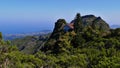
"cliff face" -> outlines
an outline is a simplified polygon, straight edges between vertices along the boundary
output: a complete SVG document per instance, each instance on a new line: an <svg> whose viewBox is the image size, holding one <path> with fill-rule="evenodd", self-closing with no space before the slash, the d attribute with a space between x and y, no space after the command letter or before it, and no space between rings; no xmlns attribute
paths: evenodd
<svg viewBox="0 0 120 68"><path fill-rule="evenodd" d="M93 22L92 26L94 29L98 29L104 31L109 31L110 29L109 25L102 19L100 18L102 17L100 17L96 18Z"/></svg>
<svg viewBox="0 0 120 68"><path fill-rule="evenodd" d="M63 19L59 19L58 21L57 19L57 23L56 21L54 29L50 37L51 38L57 39L57 36L58 38L60 34L61 35L63 31L65 24L66 26L66 21Z"/></svg>
<svg viewBox="0 0 120 68"><path fill-rule="evenodd" d="M109 31L110 29L109 25L100 17L97 17L93 15L87 15L82 17L82 21L85 27L86 26L90 26L94 29L96 29L104 31Z"/></svg>

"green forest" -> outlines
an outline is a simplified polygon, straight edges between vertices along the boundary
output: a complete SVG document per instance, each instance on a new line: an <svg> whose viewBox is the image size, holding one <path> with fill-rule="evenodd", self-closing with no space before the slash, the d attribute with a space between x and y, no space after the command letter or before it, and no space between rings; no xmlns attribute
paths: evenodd
<svg viewBox="0 0 120 68"><path fill-rule="evenodd" d="M81 16L81 14L79 13L77 13L74 19L69 23L67 23L65 19L58 19L56 23L55 21L55 26L53 32L49 34L44 35L37 37L36 36L26 37L22 39L16 39L12 41L4 41L3 36L2 38L2 33L0 33L0 68L120 68L120 28L113 29L109 27L109 26L101 17L97 17L93 15L89 15Z"/></svg>

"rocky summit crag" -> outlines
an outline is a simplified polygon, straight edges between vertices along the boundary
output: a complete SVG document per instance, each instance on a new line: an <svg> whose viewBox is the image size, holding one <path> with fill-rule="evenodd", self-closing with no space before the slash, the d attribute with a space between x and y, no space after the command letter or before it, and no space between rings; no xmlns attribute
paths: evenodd
<svg viewBox="0 0 120 68"><path fill-rule="evenodd" d="M67 43L65 43L65 47L67 46L66 44L71 45L75 45L73 40L77 35L85 36L86 34L86 33L90 32L94 35L92 36L101 36L103 37L109 34L110 34L110 28L108 24L100 17L97 17L93 15L88 15L82 16L78 13L74 19L75 20L73 20L69 23L68 23L63 19L56 20L58 21L55 23L55 27L53 31L53 32L45 45L41 50L45 51L52 50L53 52L58 52L58 50L62 48L59 47L62 47L63 43L61 42L66 42L67 40ZM89 39L93 40L90 38L89 38ZM88 40L87 38L86 40ZM85 37L84 38L85 40ZM60 45L62 46L59 46ZM55 48L55 51L54 50Z"/></svg>
<svg viewBox="0 0 120 68"><path fill-rule="evenodd" d="M81 17L81 19L80 23L79 21L80 25L79 24L75 25L77 22L76 23L76 18L69 23L67 23L64 19L60 19L55 23L55 27L51 36L51 38L56 38L52 36L55 36L53 35L57 36L55 35L58 34L65 31L65 29L64 29L67 24L74 23L74 27L79 26L78 29L80 28L85 29L87 27L91 27L91 28L96 30L97 29L100 31L105 32L109 32L110 28L108 24L100 17L97 17L93 15L86 15L84 16L80 16L79 20ZM73 31L75 30L74 28ZM68 28L70 28L69 26ZM68 29L68 31L69 31L69 30Z"/></svg>
<svg viewBox="0 0 120 68"><path fill-rule="evenodd" d="M31 41L36 44L31 44L31 42L29 41L27 41L32 39L32 36L31 39L26 37L22 39L17 39L13 40L12 42L17 45L20 50L26 53L36 53L34 52L39 51L41 50L46 52L48 51L57 52L55 53L60 52L57 50L63 49L65 49L60 51L63 51L67 49L65 48L69 48L67 50L72 47L81 45L81 43L84 43L88 41L93 40L94 36L98 37L101 36L103 37L111 34L111 30L109 26L101 17L97 17L93 15L88 15L82 16L78 13L74 19L69 23L66 22L65 19L58 19L56 23L55 21L55 26L53 32L47 36L49 37L49 38L45 40L42 40L41 37L38 37L38 39L34 41ZM82 41L77 41L76 38L77 37L78 39L79 35L80 35L83 37L79 39ZM25 43L20 43L24 41ZM82 42L78 44L77 42ZM37 43L39 42L41 42L41 43ZM25 44L26 42L28 44ZM27 39L27 40L23 40L26 39ZM40 41L45 41L43 42ZM45 44L40 44L43 43ZM19 42L17 41L19 40ZM87 37L88 36L90 37ZM38 40L39 39L41 40ZM68 45L70 46L67 46ZM62 47L64 48L61 48Z"/></svg>

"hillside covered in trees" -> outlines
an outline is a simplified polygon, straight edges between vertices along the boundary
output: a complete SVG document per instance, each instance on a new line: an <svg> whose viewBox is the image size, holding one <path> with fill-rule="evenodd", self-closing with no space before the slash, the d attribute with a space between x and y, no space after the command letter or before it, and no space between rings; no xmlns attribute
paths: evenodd
<svg viewBox="0 0 120 68"><path fill-rule="evenodd" d="M109 26L101 17L97 17L93 15L89 15L81 16L80 13L77 13L74 19L69 23L68 23L63 19L59 19L55 24L55 25L54 29L52 33L47 35L43 35L38 37L33 36L31 37L26 37L22 39L18 39L11 41L3 41L2 36L2 34L0 34L0 68L120 68L120 28L112 29Z"/></svg>

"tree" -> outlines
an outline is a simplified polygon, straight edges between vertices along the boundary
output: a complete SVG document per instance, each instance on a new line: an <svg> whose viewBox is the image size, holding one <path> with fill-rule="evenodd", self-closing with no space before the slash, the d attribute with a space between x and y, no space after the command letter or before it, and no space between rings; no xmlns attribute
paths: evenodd
<svg viewBox="0 0 120 68"><path fill-rule="evenodd" d="M2 36L2 32L0 32L0 39L1 41L3 37Z"/></svg>
<svg viewBox="0 0 120 68"><path fill-rule="evenodd" d="M80 13L77 13L76 18L75 16L74 28L74 29L76 33L81 32L83 27L82 20Z"/></svg>
<svg viewBox="0 0 120 68"><path fill-rule="evenodd" d="M76 48L77 47L83 47L85 42L85 38L84 40L81 34L78 35L74 36L73 41L72 39L71 44L74 45L72 46Z"/></svg>

